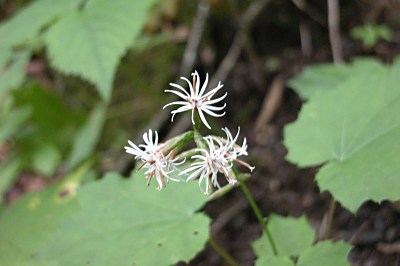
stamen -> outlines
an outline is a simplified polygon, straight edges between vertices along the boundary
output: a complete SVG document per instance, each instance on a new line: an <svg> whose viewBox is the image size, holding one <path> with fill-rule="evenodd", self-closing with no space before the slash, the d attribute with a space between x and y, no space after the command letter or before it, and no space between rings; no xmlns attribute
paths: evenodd
<svg viewBox="0 0 400 266"><path fill-rule="evenodd" d="M143 162L136 171L136 172L140 171L143 167L144 166L145 166L147 162Z"/></svg>
<svg viewBox="0 0 400 266"><path fill-rule="evenodd" d="M235 159L235 161L242 165L246 167L252 172L252 171L256 168L243 161L238 159Z"/></svg>

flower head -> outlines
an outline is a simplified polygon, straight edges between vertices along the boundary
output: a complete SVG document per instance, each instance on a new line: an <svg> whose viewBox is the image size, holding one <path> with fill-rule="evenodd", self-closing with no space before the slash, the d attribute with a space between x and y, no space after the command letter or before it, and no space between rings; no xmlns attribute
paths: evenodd
<svg viewBox="0 0 400 266"><path fill-rule="evenodd" d="M190 174L186 181L195 180L193 179L199 178L199 186L202 191L204 191L200 185L205 181L205 194L209 194L212 185L215 187L220 188L217 178L218 173L222 173L230 185L237 185L237 180L235 175L232 170L233 162L237 162L248 167L251 171L255 168L245 162L237 159L238 156L247 155L247 146L245 138L242 146L239 146L235 143L238 138L240 128L234 139L228 128L224 128L227 138L222 140L213 136L208 136L203 138L207 144L209 150L203 149L198 149L196 150L202 154L192 156L191 159L198 160L191 164L191 167L181 172L180 175Z"/></svg>
<svg viewBox="0 0 400 266"><path fill-rule="evenodd" d="M224 86L220 81L217 86L209 91L210 92L205 93L208 83L208 74L206 75L206 79L200 90L200 80L199 75L196 70L192 75L193 77L193 85L186 77L180 77L188 83L190 93L186 91L183 87L179 85L174 83L170 83L170 87L171 86L177 89L173 90L165 90L165 92L169 92L174 94L178 96L184 100L182 101L176 101L168 104L163 107L163 109L171 105L179 105L181 106L171 112L172 116L171 121L173 121L175 114L186 111L191 110L192 114L192 123L195 124L194 117L194 112L196 108L198 112L200 117L200 118L207 128L211 129L203 113L216 117L220 117L226 114L224 112L219 114L214 111L220 111L224 109L226 105L220 106L213 106L222 101L226 97L227 93L220 97L215 99L212 99L215 94Z"/></svg>
<svg viewBox="0 0 400 266"><path fill-rule="evenodd" d="M130 154L135 155L135 159L140 159L142 162L141 166L138 168L138 172L142 168L147 168L147 171L145 173L147 180L148 178L147 185L148 187L153 176L155 176L158 185L157 189L160 190L165 187L169 180L176 181L182 181L178 178L174 178L170 175L176 168L176 166L181 164L185 161L177 162L177 158L173 159L173 150L165 157L162 151L163 144L158 144L158 135L157 131L154 131L154 140L153 137L153 133L150 128L148 133L144 133L143 138L145 144L136 145L132 142L128 140L129 146L125 146L125 151Z"/></svg>

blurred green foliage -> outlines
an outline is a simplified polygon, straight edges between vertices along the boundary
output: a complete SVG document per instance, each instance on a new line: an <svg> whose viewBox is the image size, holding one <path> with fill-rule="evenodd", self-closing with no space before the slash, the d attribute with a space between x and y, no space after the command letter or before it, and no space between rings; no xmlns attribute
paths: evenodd
<svg viewBox="0 0 400 266"><path fill-rule="evenodd" d="M356 39L361 40L364 46L368 49L372 48L375 46L382 40L390 42L392 39L392 32L390 28L386 25L380 25L366 24L353 28L351 32L351 36Z"/></svg>

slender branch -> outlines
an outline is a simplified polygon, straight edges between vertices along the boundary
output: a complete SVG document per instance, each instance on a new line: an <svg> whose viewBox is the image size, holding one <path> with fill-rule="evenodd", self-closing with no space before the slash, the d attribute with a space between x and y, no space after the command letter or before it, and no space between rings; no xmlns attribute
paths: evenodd
<svg viewBox="0 0 400 266"><path fill-rule="evenodd" d="M332 54L334 63L342 63L343 61L342 46L339 24L340 26L340 18L339 1L337 0L327 0L328 2L328 16L329 34L331 45Z"/></svg>
<svg viewBox="0 0 400 266"><path fill-rule="evenodd" d="M269 0L260 0L252 3L241 16L239 20L239 29L236 35L228 52L221 63L213 78L210 82L211 85L217 84L221 80L225 80L237 61L244 46L246 42L246 33L249 29L253 21L269 2Z"/></svg>
<svg viewBox="0 0 400 266"><path fill-rule="evenodd" d="M248 30L244 30L242 36L244 40L244 48L248 58L250 65L251 69L250 73L256 84L259 89L260 90L264 91L266 84L263 73L263 69L260 62L259 62L255 48ZM236 25L240 29L239 7L236 0L229 0L229 4L231 8Z"/></svg>
<svg viewBox="0 0 400 266"><path fill-rule="evenodd" d="M186 76L190 73L191 69L187 68L187 66L194 65L196 58L197 52L203 32L205 27L205 23L207 19L209 12L210 7L207 0L200 0L197 10L196 15L186 47L184 53L180 70L181 76Z"/></svg>
<svg viewBox="0 0 400 266"><path fill-rule="evenodd" d="M276 245L270 232L261 212L257 205L255 201L244 182L243 181L239 179L238 181L239 185L243 192L258 220L260 224L261 224L271 246L272 252L273 250L274 255L278 255L278 251L277 250Z"/></svg>
<svg viewBox="0 0 400 266"><path fill-rule="evenodd" d="M302 52L305 57L311 57L313 48L312 43L312 37L310 28L308 23L305 19L301 19L300 22L299 28L301 45Z"/></svg>
<svg viewBox="0 0 400 266"><path fill-rule="evenodd" d="M322 16L319 11L314 8L310 5L304 0L292 0L292 1L298 9L310 18L322 26L324 27L328 26L326 24L325 17Z"/></svg>
<svg viewBox="0 0 400 266"><path fill-rule="evenodd" d="M214 249L229 265L234 266L240 266L240 264L231 256L216 242L210 237L208 241L209 243Z"/></svg>

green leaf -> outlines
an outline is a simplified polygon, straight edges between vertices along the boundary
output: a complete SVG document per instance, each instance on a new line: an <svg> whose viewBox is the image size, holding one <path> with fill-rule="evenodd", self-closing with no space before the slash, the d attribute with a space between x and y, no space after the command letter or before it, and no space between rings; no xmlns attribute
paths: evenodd
<svg viewBox="0 0 400 266"><path fill-rule="evenodd" d="M351 249L350 245L342 241L340 241L333 243L329 241L324 241L316 244L316 245L309 249L300 256L296 266L322 266L320 265L329 266L339 266L350 265L347 259L347 255Z"/></svg>
<svg viewBox="0 0 400 266"><path fill-rule="evenodd" d="M351 35L353 38L361 40L366 48L371 48L377 45L380 40L391 41L392 37L392 32L391 30L388 26L384 25L380 25L366 24L353 28L351 31Z"/></svg>
<svg viewBox="0 0 400 266"><path fill-rule="evenodd" d="M317 175L318 184L321 190L329 190L342 205L354 213L365 200L381 201L385 199L392 200L400 199L398 191L400 180L398 176L400 165L398 161L400 154L400 94L398 87L400 83L400 59L391 67L382 66L373 68L360 65L358 70L353 72L351 78L343 81L336 89L316 94L303 106L297 121L285 128L285 144L289 151L287 159L301 166L313 166L325 163Z"/></svg>
<svg viewBox="0 0 400 266"><path fill-rule="evenodd" d="M0 166L0 206L2 203L4 194L18 176L18 173L20 165L20 161L16 158L13 158L1 163Z"/></svg>
<svg viewBox="0 0 400 266"><path fill-rule="evenodd" d="M43 143L35 152L32 159L32 165L34 169L37 172L42 175L49 177L51 177L55 171L57 167L61 161L62 157L60 152L58 148L52 144L50 143Z"/></svg>
<svg viewBox="0 0 400 266"><path fill-rule="evenodd" d="M170 265L182 260L187 261L202 249L208 237L209 219L203 214L196 212L204 204L205 198L198 190L197 185L178 183L171 184L165 189L160 192L152 188L145 187L142 173L135 175L131 180L123 180L118 174L109 174L101 182L94 182L83 187L78 192L79 204L81 208L78 214L67 220L63 224L57 231L45 249L39 254L39 258L46 260L58 261L60 265L134 265Z"/></svg>
<svg viewBox="0 0 400 266"><path fill-rule="evenodd" d="M323 92L335 89L345 81L354 77L355 72L372 71L379 71L382 69L382 65L372 58L357 58L350 64L318 64L311 67L307 67L301 74L290 80L289 79L288 85L298 93L303 100L308 100L316 93Z"/></svg>
<svg viewBox="0 0 400 266"><path fill-rule="evenodd" d="M51 265L50 260L46 263L37 259L35 254L42 248L61 221L78 210L78 207L75 195L75 190L79 183L79 179L84 175L87 169L81 168L61 183L52 186L40 192L27 194L20 199L10 207L0 209L0 265L24 265L28 266L33 265Z"/></svg>
<svg viewBox="0 0 400 266"><path fill-rule="evenodd" d="M314 238L314 230L310 228L305 217L303 216L299 218L283 217L275 215L270 215L268 222L268 227L276 246L279 256L297 256L307 249L308 247L312 245ZM253 247L257 256L273 255L271 246L266 235L263 235L260 239L254 242Z"/></svg>
<svg viewBox="0 0 400 266"><path fill-rule="evenodd" d="M335 243L328 241L322 241L313 246L314 234L314 230L308 224L304 216L299 218L283 217L271 215L268 225L269 230L277 247L278 256L274 255L265 234L253 243L253 248L257 256L256 265L293 266L300 266L341 265L349 265L346 258L351 246L345 242L339 241Z"/></svg>
<svg viewBox="0 0 400 266"><path fill-rule="evenodd" d="M0 97L4 97L4 94L11 89L17 88L21 86L25 78L25 70L26 66L30 59L31 53L26 51L16 52L13 53L10 49L0 49Z"/></svg>
<svg viewBox="0 0 400 266"><path fill-rule="evenodd" d="M15 147L12 152L21 160L21 169L33 170L48 177L51 177L66 153L70 150L77 130L83 120L82 113L67 108L58 96L44 89L39 84L31 84L25 88L27 89L15 91L13 95L13 102L14 109L6 110L0 125L0 142L6 138L11 138L15 143Z"/></svg>
<svg viewBox="0 0 400 266"><path fill-rule="evenodd" d="M22 44L27 41L34 39L39 33L42 28L50 23L56 18L66 14L67 13L77 9L82 0L38 0L33 2L23 9L17 14L4 23L0 24L0 47L10 47L16 45Z"/></svg>
<svg viewBox="0 0 400 266"><path fill-rule="evenodd" d="M28 120L32 113L32 109L29 107L20 107L22 108L14 109L14 110L7 113L1 117L0 118L0 143L11 137L19 131L21 126Z"/></svg>
<svg viewBox="0 0 400 266"><path fill-rule="evenodd" d="M78 165L81 161L85 159L92 154L99 139L104 125L106 112L106 105L101 104L95 108L90 115L86 124L83 125L83 126L77 134L75 138L72 150L68 160L68 165L69 169L71 169Z"/></svg>
<svg viewBox="0 0 400 266"><path fill-rule="evenodd" d="M139 33L146 20L146 13L148 9L157 0L136 1L116 0L112 1L106 0L92 0L85 5L84 9L64 17L53 26L47 33L44 40L47 44L49 56L54 67L67 74L79 75L95 84L104 100L109 100L111 93L115 71L121 57L132 43L132 41Z"/></svg>
<svg viewBox="0 0 400 266"><path fill-rule="evenodd" d="M294 262L289 258L288 257L272 256L261 256L256 262L256 266L294 266Z"/></svg>
<svg viewBox="0 0 400 266"><path fill-rule="evenodd" d="M31 119L27 125L26 131L20 132L17 141L24 149L24 153L36 153L32 149L40 148L45 143L50 143L54 145L62 151L70 150L72 139L78 127L82 121L82 114L66 107L62 100L53 93L46 90L37 84L33 84L23 90L17 91L16 90L14 98L15 104L17 108L30 108L32 111Z"/></svg>

